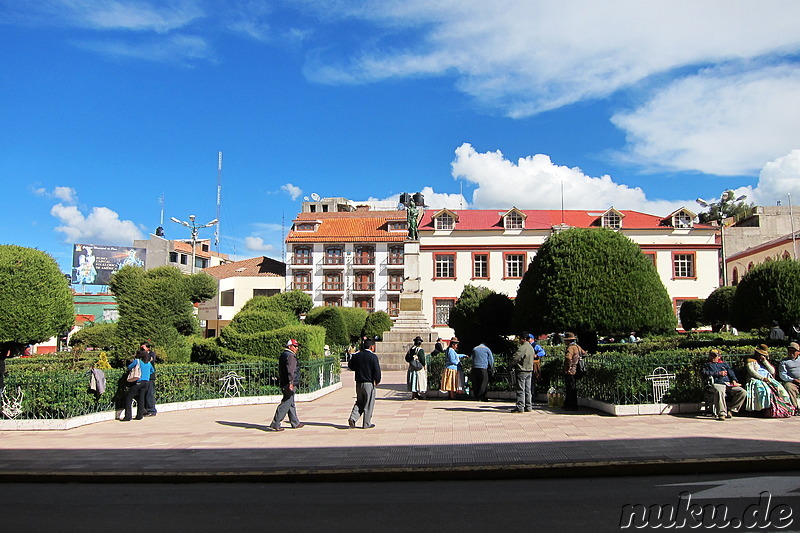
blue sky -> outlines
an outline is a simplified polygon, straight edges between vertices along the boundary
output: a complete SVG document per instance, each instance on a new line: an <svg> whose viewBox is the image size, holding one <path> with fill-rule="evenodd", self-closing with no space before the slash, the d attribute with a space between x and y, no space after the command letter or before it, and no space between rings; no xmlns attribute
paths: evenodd
<svg viewBox="0 0 800 533"><path fill-rule="evenodd" d="M761 206L800 197L800 3L795 1L608 1L539 2L531 0L271 1L152 0L0 0L0 96L2 180L6 194L0 243L35 247L51 253L67 271L74 243L130 245L159 226L162 195L167 238L188 238L188 230L168 220L195 214L200 224L216 217L217 153L224 152L220 251L241 259L262 255L280 258L282 238L305 195L342 196L355 200L386 199L423 189L431 207L559 209L563 186L566 208L633 209L663 216L684 205L697 212L696 197L713 200L729 187Z"/></svg>

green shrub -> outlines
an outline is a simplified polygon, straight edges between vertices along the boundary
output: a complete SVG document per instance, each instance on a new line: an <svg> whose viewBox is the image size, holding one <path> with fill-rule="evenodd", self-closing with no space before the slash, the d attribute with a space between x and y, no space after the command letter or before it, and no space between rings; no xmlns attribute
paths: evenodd
<svg viewBox="0 0 800 533"><path fill-rule="evenodd" d="M103 323L101 324L92 324L85 326L71 335L69 343L70 346L79 346L95 348L105 350L109 349L117 344L117 323Z"/></svg>
<svg viewBox="0 0 800 533"><path fill-rule="evenodd" d="M390 316L385 311L377 311L368 315L367 317L362 335L371 338L375 337L376 338L381 339L384 332L391 330L393 322Z"/></svg>
<svg viewBox="0 0 800 533"><path fill-rule="evenodd" d="M357 340L360 336L364 328L368 314L368 313L365 309L357 307L339 307L339 309L342 314L345 324L349 341Z"/></svg>
<svg viewBox="0 0 800 533"><path fill-rule="evenodd" d="M349 343L349 339L345 322L341 308L330 306L325 306L312 309L308 314L305 323L322 327L325 329L325 340L324 344L332 345L345 345Z"/></svg>
<svg viewBox="0 0 800 533"><path fill-rule="evenodd" d="M325 343L325 329L319 326L307 325L293 325L275 330L245 335L240 334L227 328L223 329L220 338L220 345L235 352L264 359L277 359L284 349L289 339L296 339L301 345L297 355L299 360L318 359L324 357L323 347Z"/></svg>
<svg viewBox="0 0 800 533"><path fill-rule="evenodd" d="M705 319L703 315L703 311L705 300L701 299L690 299L685 301L684 301L680 308L680 321L682 326L685 331L691 331L706 323Z"/></svg>
<svg viewBox="0 0 800 533"><path fill-rule="evenodd" d="M233 329L240 334L252 334L277 329L291 325L299 325L299 322L295 315L290 312L277 310L272 311L258 310L252 310L250 311L241 311L237 313L229 325L224 329Z"/></svg>

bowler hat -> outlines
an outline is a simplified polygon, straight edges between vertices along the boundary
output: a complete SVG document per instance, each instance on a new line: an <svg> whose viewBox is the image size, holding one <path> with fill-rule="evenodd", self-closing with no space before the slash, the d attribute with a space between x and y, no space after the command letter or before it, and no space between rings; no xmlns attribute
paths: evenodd
<svg viewBox="0 0 800 533"><path fill-rule="evenodd" d="M414 343L418 342L422 343L423 341L423 340L420 336L416 336L413 340Z"/></svg>
<svg viewBox="0 0 800 533"><path fill-rule="evenodd" d="M576 340L577 338L574 332L566 332L564 338L565 341L572 340Z"/></svg>

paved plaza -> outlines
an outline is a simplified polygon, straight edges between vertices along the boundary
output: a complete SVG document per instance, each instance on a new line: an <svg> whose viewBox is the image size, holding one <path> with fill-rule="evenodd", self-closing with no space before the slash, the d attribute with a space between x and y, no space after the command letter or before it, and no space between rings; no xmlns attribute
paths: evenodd
<svg viewBox="0 0 800 533"><path fill-rule="evenodd" d="M379 388L372 429L349 429L347 419L355 398L352 373L343 369L343 388L312 402L298 403L298 414L305 427L277 432L268 429L276 405L223 407L161 413L156 417L130 422L106 421L64 431L0 431L0 480L81 479L85 480L194 478L282 480L293 479L460 479L480 477L520 477L785 470L800 468L800 418L766 419L744 416L721 422L699 414L616 417L583 408L575 413L537 403L532 413L511 413L512 401L430 400L412 401L404 386L405 372L386 372Z"/></svg>

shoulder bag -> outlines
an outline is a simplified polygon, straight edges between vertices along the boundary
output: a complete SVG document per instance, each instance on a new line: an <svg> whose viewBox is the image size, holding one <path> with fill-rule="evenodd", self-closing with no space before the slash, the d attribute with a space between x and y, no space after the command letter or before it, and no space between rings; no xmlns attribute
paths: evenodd
<svg viewBox="0 0 800 533"><path fill-rule="evenodd" d="M127 382L138 382L141 378L141 372L140 363L138 359L136 361L136 365L132 367L129 371L127 378Z"/></svg>

